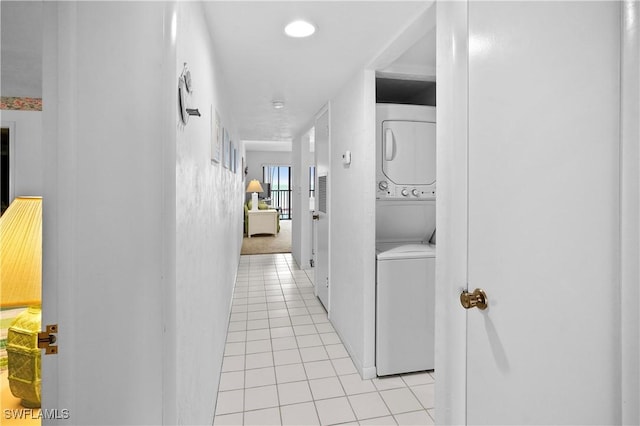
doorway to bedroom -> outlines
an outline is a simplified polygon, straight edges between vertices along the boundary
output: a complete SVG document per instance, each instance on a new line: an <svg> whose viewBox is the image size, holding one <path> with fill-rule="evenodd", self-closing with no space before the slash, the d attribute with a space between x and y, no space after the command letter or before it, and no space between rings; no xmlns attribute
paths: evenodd
<svg viewBox="0 0 640 426"><path fill-rule="evenodd" d="M242 246L241 254L259 254L290 253L292 246L292 221L294 213L292 207L293 177L291 163L291 149L290 144L281 143L277 144L273 143L268 150L261 144L258 149L254 149L250 141L245 141L247 165L246 184L256 179L260 184L262 191L258 193L259 203L257 212L251 211L249 203L245 204L245 234ZM251 197L247 193L247 203Z"/></svg>

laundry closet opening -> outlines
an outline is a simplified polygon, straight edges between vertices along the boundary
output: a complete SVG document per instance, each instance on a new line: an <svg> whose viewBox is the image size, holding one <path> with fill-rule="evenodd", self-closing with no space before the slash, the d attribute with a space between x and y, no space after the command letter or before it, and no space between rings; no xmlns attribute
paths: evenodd
<svg viewBox="0 0 640 426"><path fill-rule="evenodd" d="M436 195L436 133L435 82L401 79L376 78L376 236L376 346L375 353L376 375L384 376L430 370L435 368L434 336L435 332L435 267Z"/></svg>

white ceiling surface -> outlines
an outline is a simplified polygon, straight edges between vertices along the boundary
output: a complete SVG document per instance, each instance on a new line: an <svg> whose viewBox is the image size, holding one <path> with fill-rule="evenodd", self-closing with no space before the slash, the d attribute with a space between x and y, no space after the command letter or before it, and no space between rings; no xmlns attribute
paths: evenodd
<svg viewBox="0 0 640 426"><path fill-rule="evenodd" d="M290 140L279 141L269 140L245 140L244 143L245 149L248 151L274 151L278 152L282 151L287 152L292 151L292 141Z"/></svg>
<svg viewBox="0 0 640 426"><path fill-rule="evenodd" d="M248 145L253 150L266 150L269 141L289 141L310 126L314 116L325 103L336 95L340 89L356 71L370 62L418 16L430 5L430 1L394 1L222 1L206 2L204 6L218 60L227 81L229 94L233 101L233 111L242 141L259 141ZM316 34L303 39L288 38L283 31L285 25L294 19L305 19L317 26ZM285 108L277 110L271 106L274 100L285 101ZM423 59L423 55L404 57L409 62ZM435 37L432 48L435 53ZM433 60L435 70L435 54Z"/></svg>
<svg viewBox="0 0 640 426"><path fill-rule="evenodd" d="M334 96L353 74L375 58L412 22L431 5L432 0L416 1L385 1L206 1L204 6L216 49L216 58L220 63L233 103L233 112L239 127L239 138L245 140L248 150L291 150L291 139L305 130L321 107ZM1 82L2 96L42 97L42 2L2 1L0 3L2 13L1 28ZM435 32L433 28L382 72L423 76L435 76ZM300 18L307 19L317 27L316 33L307 39L293 39L284 35L283 28L289 21ZM271 104L275 100L285 101L285 108L276 111Z"/></svg>
<svg viewBox="0 0 640 426"><path fill-rule="evenodd" d="M432 29L416 42L404 53L400 56L391 64L379 71L383 74L391 76L404 76L404 78L413 78L421 80L435 81L436 75L436 38L435 23L434 21Z"/></svg>

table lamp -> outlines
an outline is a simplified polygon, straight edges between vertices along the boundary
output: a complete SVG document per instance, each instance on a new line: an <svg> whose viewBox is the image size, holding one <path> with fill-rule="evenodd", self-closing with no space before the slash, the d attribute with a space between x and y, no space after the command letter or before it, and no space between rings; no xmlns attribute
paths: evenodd
<svg viewBox="0 0 640 426"><path fill-rule="evenodd" d="M38 345L38 335L41 325L42 240L42 197L17 197L0 218L0 307L5 308L28 306L26 310L19 314L11 324L7 335L8 377L10 390L14 396L21 399L23 407L34 408L40 407L41 355Z"/></svg>
<svg viewBox="0 0 640 426"><path fill-rule="evenodd" d="M257 211L258 209L258 192L263 192L263 188L258 180L254 179L255 180L251 180L247 187L246 192L251 192L252 194L252 206L251 210L253 211Z"/></svg>

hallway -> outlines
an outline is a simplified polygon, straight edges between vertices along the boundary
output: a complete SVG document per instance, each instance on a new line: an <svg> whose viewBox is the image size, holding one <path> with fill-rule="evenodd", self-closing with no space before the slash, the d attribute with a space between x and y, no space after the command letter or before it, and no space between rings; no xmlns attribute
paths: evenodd
<svg viewBox="0 0 640 426"><path fill-rule="evenodd" d="M419 373L372 380L362 380L348 354L328 319L324 309L314 294L312 282L306 272L298 268L290 254L241 256L235 289L216 409L215 425L271 425L275 424L302 425L360 424L364 425L433 424L434 412L434 373Z"/></svg>

